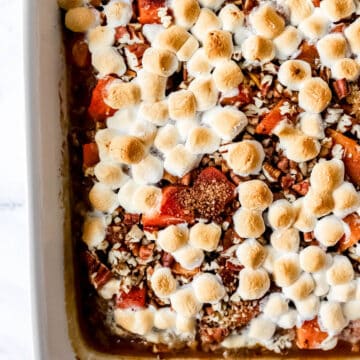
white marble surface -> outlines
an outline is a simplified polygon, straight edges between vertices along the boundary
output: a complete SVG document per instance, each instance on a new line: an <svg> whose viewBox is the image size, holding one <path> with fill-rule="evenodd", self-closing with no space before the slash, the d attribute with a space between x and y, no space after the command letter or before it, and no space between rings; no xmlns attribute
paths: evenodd
<svg viewBox="0 0 360 360"><path fill-rule="evenodd" d="M32 360L32 338L30 316L30 294L28 244L26 216L25 185L26 181L25 160L25 131L23 83L22 16L22 0L0 0L0 55L0 116L2 127L0 133L0 257L0 360Z"/></svg>

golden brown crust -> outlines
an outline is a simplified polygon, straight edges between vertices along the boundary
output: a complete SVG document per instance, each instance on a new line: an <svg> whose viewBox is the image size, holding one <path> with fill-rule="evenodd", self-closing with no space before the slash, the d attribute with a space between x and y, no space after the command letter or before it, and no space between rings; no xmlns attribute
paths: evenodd
<svg viewBox="0 0 360 360"><path fill-rule="evenodd" d="M135 164L140 162L145 156L145 147L141 141L137 137L131 136L123 135L125 136L117 136L113 138L110 144L109 151L111 158L115 161L126 164Z"/></svg>

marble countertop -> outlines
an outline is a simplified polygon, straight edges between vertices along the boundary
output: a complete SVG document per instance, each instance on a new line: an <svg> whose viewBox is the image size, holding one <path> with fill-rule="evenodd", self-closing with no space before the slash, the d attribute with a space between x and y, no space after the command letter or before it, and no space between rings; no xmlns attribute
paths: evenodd
<svg viewBox="0 0 360 360"><path fill-rule="evenodd" d="M1 256L0 267L0 360L33 360L31 321L30 300L29 251L26 211L26 200L25 125L22 34L22 12L22 0L0 0L0 27L1 39L0 76L1 80L0 93L0 108L2 127L0 134L0 157L1 161L0 192L0 252Z"/></svg>

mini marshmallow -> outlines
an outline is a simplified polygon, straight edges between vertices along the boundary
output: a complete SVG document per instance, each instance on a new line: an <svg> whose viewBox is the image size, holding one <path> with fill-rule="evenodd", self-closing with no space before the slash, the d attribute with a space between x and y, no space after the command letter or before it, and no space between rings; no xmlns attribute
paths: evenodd
<svg viewBox="0 0 360 360"><path fill-rule="evenodd" d="M344 284L349 282L353 279L354 275L354 271L352 265L350 261L346 256L340 255L335 255L333 259L333 263L330 267L326 272L327 282L331 285L339 285Z"/></svg>
<svg viewBox="0 0 360 360"><path fill-rule="evenodd" d="M220 138L209 128L198 126L200 127L193 127L189 133L188 138L186 143L186 147L190 150L191 153L196 154L201 154L212 153L217 150L220 144Z"/></svg>
<svg viewBox="0 0 360 360"><path fill-rule="evenodd" d="M177 25L173 25L163 31L159 32L154 40L152 44L153 47L170 51L176 53L184 44L190 35L185 29Z"/></svg>
<svg viewBox="0 0 360 360"><path fill-rule="evenodd" d="M137 116L137 107L133 106L131 107L125 107L117 111L116 112L113 116L107 118L106 120L106 124L109 129L117 130L122 133L128 133L136 120ZM102 130L98 130L96 134L100 131L103 131L108 129L104 129Z"/></svg>
<svg viewBox="0 0 360 360"><path fill-rule="evenodd" d="M261 212L247 209L243 207L237 210L233 216L234 228L236 232L240 237L245 238L255 238L260 237L264 233L265 229L265 225L262 217Z"/></svg>
<svg viewBox="0 0 360 360"><path fill-rule="evenodd" d="M280 139L280 144L284 149L284 151L288 159L299 163L308 161L313 159L318 156L321 149L320 143L315 139L311 137L304 134L298 134L293 136L291 140L284 142Z"/></svg>
<svg viewBox="0 0 360 360"><path fill-rule="evenodd" d="M283 32L278 36L274 39L274 43L276 50L277 58L282 59L286 59L294 54L297 50L301 42L302 38L301 34L295 27L291 26L287 26Z"/></svg>
<svg viewBox="0 0 360 360"><path fill-rule="evenodd" d="M235 107L231 106L220 107L218 106L206 112L205 112L202 119L204 123L209 124L216 134L224 140L227 141L231 141L235 137L241 132L242 132L248 123L246 115Z"/></svg>
<svg viewBox="0 0 360 360"><path fill-rule="evenodd" d="M181 141L181 142L185 142L190 132L193 128L198 126L199 124L197 120L198 119L191 119L187 120L177 121L175 125L179 134Z"/></svg>
<svg viewBox="0 0 360 360"><path fill-rule="evenodd" d="M229 4L225 5L220 11L219 14L219 18L222 23L222 29L227 31L234 32L242 26L245 18L244 13L234 4Z"/></svg>
<svg viewBox="0 0 360 360"><path fill-rule="evenodd" d="M309 191L304 198L304 206L307 212L317 217L320 217L329 214L333 210L334 206L334 201L332 195L327 191L320 190L316 190L311 187Z"/></svg>
<svg viewBox="0 0 360 360"><path fill-rule="evenodd" d="M160 24L144 24L142 27L142 32L144 36L148 41L151 44L156 44L155 41L161 32L165 31L165 28Z"/></svg>
<svg viewBox="0 0 360 360"><path fill-rule="evenodd" d="M197 0L173 0L171 4L171 8L172 8L176 24L187 29L191 27L195 23L199 16L200 12L200 7Z"/></svg>
<svg viewBox="0 0 360 360"><path fill-rule="evenodd" d="M191 227L189 237L189 242L193 247L201 249L207 251L215 251L219 243L221 235L221 230L220 226L214 223L206 224L198 223Z"/></svg>
<svg viewBox="0 0 360 360"><path fill-rule="evenodd" d="M235 173L241 176L247 176L251 174L257 174L260 172L265 155L262 145L258 142L253 140L243 140L243 141L231 144L228 148L228 152L225 157L226 160L231 169L233 169Z"/></svg>
<svg viewBox="0 0 360 360"><path fill-rule="evenodd" d="M305 61L301 60L289 60L282 63L279 69L278 76L279 81L285 86L291 90L299 90L306 80L311 78L311 68L309 63Z"/></svg>
<svg viewBox="0 0 360 360"><path fill-rule="evenodd" d="M154 156L149 154L142 160L139 163L132 165L131 171L133 179L140 184L152 184L156 183L161 180L163 173L163 162L158 158Z"/></svg>
<svg viewBox="0 0 360 360"><path fill-rule="evenodd" d="M198 39L202 42L204 41L208 32L215 29L219 29L221 27L221 23L220 21L214 12L207 8L202 8L200 12L200 14L195 24L192 28L191 31L196 38Z"/></svg>
<svg viewBox="0 0 360 360"><path fill-rule="evenodd" d="M300 268L298 254L288 254L275 259L273 266L273 275L276 285L281 286L279 287L289 286L295 282L299 278L301 270Z"/></svg>
<svg viewBox="0 0 360 360"><path fill-rule="evenodd" d="M332 96L331 91L327 83L319 77L315 77L306 80L303 84L299 92L299 106L306 111L313 113L319 113L323 111L329 104L331 100Z"/></svg>
<svg viewBox="0 0 360 360"><path fill-rule="evenodd" d="M307 135L317 139L322 139L325 137L323 123L322 124L322 119L320 114L314 114L310 113L304 112L300 115L300 125L301 131L305 133Z"/></svg>
<svg viewBox="0 0 360 360"><path fill-rule="evenodd" d="M178 144L180 139L179 138L179 134L177 128L173 125L169 124L162 127L158 130L158 131L154 141L154 146L164 154L168 152Z"/></svg>
<svg viewBox="0 0 360 360"><path fill-rule="evenodd" d="M256 61L260 61L261 63L265 63L271 61L275 56L275 48L272 41L257 35L252 35L243 40L241 48L243 57L248 61L252 62Z"/></svg>
<svg viewBox="0 0 360 360"><path fill-rule="evenodd" d="M348 81L356 81L358 78L360 74L360 66L356 60L349 58L343 58L338 60L332 65L331 69L332 77L338 80L342 79L346 79Z"/></svg>
<svg viewBox="0 0 360 360"><path fill-rule="evenodd" d="M316 40L322 38L327 32L328 27L329 23L328 19L324 16L320 9L315 9L312 15L311 15L305 19L299 24L298 28L304 36L306 38L310 40Z"/></svg>
<svg viewBox="0 0 360 360"><path fill-rule="evenodd" d="M174 328L176 325L176 315L174 311L170 310L170 308L166 307L165 308L161 308L156 311L154 315L154 327L161 330L165 330Z"/></svg>
<svg viewBox="0 0 360 360"><path fill-rule="evenodd" d="M118 193L118 200L120 205L124 208L126 212L130 213L134 213L136 211L134 207L133 200L133 196L135 192L139 187L139 185L135 183L136 182L131 179L129 179L120 189Z"/></svg>
<svg viewBox="0 0 360 360"><path fill-rule="evenodd" d="M151 276L151 287L155 294L157 296L161 298L168 298L171 294L175 292L177 284L175 279L172 274L169 268L163 267L165 268L157 268Z"/></svg>
<svg viewBox="0 0 360 360"><path fill-rule="evenodd" d="M276 325L271 321L262 316L259 316L251 321L249 327L249 331L248 335L249 337L259 341L264 342L269 341L273 336L276 330Z"/></svg>
<svg viewBox="0 0 360 360"><path fill-rule="evenodd" d="M230 59L233 52L232 38L231 33L227 32L227 31L215 29L208 32L204 39L203 43L203 47L206 55L210 63L214 65L218 64L221 61Z"/></svg>
<svg viewBox="0 0 360 360"><path fill-rule="evenodd" d="M289 227L294 223L296 213L292 206L288 201L284 199L280 199L272 203L269 208L267 218L270 225L275 229L284 229Z"/></svg>
<svg viewBox="0 0 360 360"><path fill-rule="evenodd" d="M335 204L333 212L337 216L342 218L346 216L355 211L360 207L360 194L356 190L353 184L348 182L345 182L337 188L333 193L334 202Z"/></svg>
<svg viewBox="0 0 360 360"><path fill-rule="evenodd" d="M326 265L326 254L320 247L312 245L305 247L302 251L301 251L299 256L301 269L305 271L311 273L317 272L323 269Z"/></svg>
<svg viewBox="0 0 360 360"><path fill-rule="evenodd" d="M194 289L195 295L200 303L217 303L225 296L226 292L223 286L215 275L208 273L202 273L194 278L192 285Z"/></svg>
<svg viewBox="0 0 360 360"><path fill-rule="evenodd" d="M130 332L135 332L135 326L134 321L135 313L131 311L118 308L114 310L114 319L116 324L126 330Z"/></svg>
<svg viewBox="0 0 360 360"><path fill-rule="evenodd" d="M328 247L336 245L336 244L344 234L344 227L341 221L336 217L332 215L323 218L319 220L316 224L314 231L314 235L317 240L323 245Z"/></svg>
<svg viewBox="0 0 360 360"><path fill-rule="evenodd" d="M326 331L332 334L341 332L340 331L348 324L345 318L340 304L336 302L327 301L323 301L320 306L319 316L319 320L321 327Z"/></svg>
<svg viewBox="0 0 360 360"><path fill-rule="evenodd" d="M207 57L203 48L201 48L196 51L187 63L186 66L189 75L196 78L196 77L208 74L210 74L211 71L213 67L210 63Z"/></svg>
<svg viewBox="0 0 360 360"><path fill-rule="evenodd" d="M237 292L243 300L252 300L259 299L264 296L267 291L269 290L270 286L270 280L268 275L266 271L262 269L258 269L254 270L252 269L246 268L241 270L239 276L239 286Z"/></svg>
<svg viewBox="0 0 360 360"><path fill-rule="evenodd" d="M167 50L148 47L150 48L146 49L143 55L142 60L143 69L148 72L156 74L160 76L167 77L171 76L178 68L178 62L176 56L171 52Z"/></svg>
<svg viewBox="0 0 360 360"><path fill-rule="evenodd" d="M141 89L141 97L143 101L156 102L165 99L165 93L167 78L148 72L144 70L140 70L137 74L137 82Z"/></svg>
<svg viewBox="0 0 360 360"><path fill-rule="evenodd" d="M273 266L275 261L281 256L279 252L276 250L275 250L273 246L267 245L265 248L267 255L265 260L263 264L263 268L270 273L274 272L273 271Z"/></svg>
<svg viewBox="0 0 360 360"><path fill-rule="evenodd" d="M109 155L113 161L120 163L129 164L135 164L140 162L145 156L145 148L143 144L137 137L124 135L116 136L111 140L109 147Z"/></svg>
<svg viewBox="0 0 360 360"><path fill-rule="evenodd" d="M104 102L112 108L115 109L120 109L138 104L141 98L140 89L136 84L132 83L126 83L119 80L112 80L106 88L104 96Z"/></svg>
<svg viewBox="0 0 360 360"><path fill-rule="evenodd" d="M204 260L204 254L202 250L197 248L195 248L189 245L185 245L185 246L181 248L172 254L177 262L179 262L182 267L188 270L192 270L199 267L202 263Z"/></svg>
<svg viewBox="0 0 360 360"><path fill-rule="evenodd" d="M82 240L90 249L98 247L104 240L106 235L106 224L104 216L94 217L89 215L84 222L82 236Z"/></svg>
<svg viewBox="0 0 360 360"><path fill-rule="evenodd" d="M277 36L284 30L285 24L284 20L276 11L271 5L266 4L259 6L256 10L251 12L250 17L250 21L252 26L257 34L267 39L273 39Z"/></svg>
<svg viewBox="0 0 360 360"><path fill-rule="evenodd" d="M316 217L312 214L307 211L306 206L304 206L304 198L298 198L293 204L294 208L297 212L296 219L293 226L300 231L304 232L308 232L313 231L314 228L316 223ZM313 202L312 198L309 202Z"/></svg>
<svg viewBox="0 0 360 360"><path fill-rule="evenodd" d="M331 286L329 292L326 298L330 301L342 302L345 303L355 298L356 288L356 282L352 281L344 284Z"/></svg>
<svg viewBox="0 0 360 360"><path fill-rule="evenodd" d="M273 231L270 237L270 241L272 246L278 251L283 252L297 252L299 248L300 240L300 236L298 230L294 228L289 228L285 229L281 229Z"/></svg>
<svg viewBox="0 0 360 360"><path fill-rule="evenodd" d="M350 321L359 320L360 318L360 301L358 300L347 301L343 306L343 312L347 320Z"/></svg>
<svg viewBox="0 0 360 360"><path fill-rule="evenodd" d="M198 157L190 152L184 145L178 143L174 148L167 152L165 157L164 166L165 170L171 174L176 176L181 177L191 170L197 165L198 161Z"/></svg>
<svg viewBox="0 0 360 360"><path fill-rule="evenodd" d="M119 202L117 197L115 193L107 186L101 183L95 183L89 193L89 200L94 209L106 213L111 213L119 206Z"/></svg>
<svg viewBox="0 0 360 360"><path fill-rule="evenodd" d="M279 317L287 312L288 312L289 308L288 303L284 297L281 293L271 293L263 309L263 312L265 316L269 318L273 321L275 322Z"/></svg>
<svg viewBox="0 0 360 360"><path fill-rule="evenodd" d="M225 0L199 0L200 5L205 8L210 8L214 10L215 10L219 9L222 4L223 4Z"/></svg>
<svg viewBox="0 0 360 360"><path fill-rule="evenodd" d="M230 60L225 60L218 63L213 73L213 78L215 82L216 87L222 92L230 92L234 90L237 91L239 84L243 81L244 77L240 68L234 61Z"/></svg>
<svg viewBox="0 0 360 360"><path fill-rule="evenodd" d="M152 145L156 135L157 130L156 126L149 122L139 119L132 123L132 124L129 130L129 135L131 135L139 139L145 146L147 150Z"/></svg>
<svg viewBox="0 0 360 360"><path fill-rule="evenodd" d="M344 58L346 55L347 46L345 37L341 33L331 34L327 35L320 39L317 43L317 48L322 64L329 67L337 60Z"/></svg>
<svg viewBox="0 0 360 360"><path fill-rule="evenodd" d="M360 53L360 19L358 18L347 27L344 31L345 36L349 43L352 53L359 55Z"/></svg>
<svg viewBox="0 0 360 360"><path fill-rule="evenodd" d="M277 324L280 328L287 329L291 329L296 325L297 319L297 311L293 310L289 310L289 311L282 315L280 317L277 322Z"/></svg>
<svg viewBox="0 0 360 360"><path fill-rule="evenodd" d="M129 177L123 173L122 169L119 165L111 163L112 162L100 161L94 168L94 173L99 182L110 187L112 189L118 189Z"/></svg>
<svg viewBox="0 0 360 360"><path fill-rule="evenodd" d="M132 7L130 3L126 1L112 1L105 5L103 11L106 16L107 25L113 27L113 28L126 25L130 22L132 15Z"/></svg>
<svg viewBox="0 0 360 360"><path fill-rule="evenodd" d="M285 3L289 9L290 13L290 20L291 24L295 25L299 25L300 23L311 15L314 9L314 7L311 1L312 0L285 0Z"/></svg>
<svg viewBox="0 0 360 360"><path fill-rule="evenodd" d="M124 74L126 70L126 65L122 56L118 51L111 47L106 47L99 50L92 54L92 64L98 72L100 77L103 77L110 74L115 74L120 76Z"/></svg>
<svg viewBox="0 0 360 360"><path fill-rule="evenodd" d="M199 47L199 43L195 37L194 36L190 36L181 47L177 52L176 54L179 61L186 61L190 60L190 59L198 49Z"/></svg>
<svg viewBox="0 0 360 360"><path fill-rule="evenodd" d="M157 187L153 186L147 186L142 185L137 188L134 192L132 198L132 207L136 213L141 213L145 214L154 212L159 210L161 202L162 194L161 189Z"/></svg>
<svg viewBox="0 0 360 360"><path fill-rule="evenodd" d="M194 318L190 318L179 315L176 318L176 329L178 333L182 335L185 334L192 334L195 332L196 328L196 319Z"/></svg>
<svg viewBox="0 0 360 360"><path fill-rule="evenodd" d="M296 308L302 320L310 320L314 318L318 313L320 305L320 302L319 297L316 296L312 294L302 300L298 301L295 302Z"/></svg>
<svg viewBox="0 0 360 360"><path fill-rule="evenodd" d="M320 8L323 12L332 22L336 22L342 19L349 17L356 9L355 5L353 1L354 0L323 0L320 4Z"/></svg>
<svg viewBox="0 0 360 360"><path fill-rule="evenodd" d="M158 235L157 242L163 250L170 253L174 252L184 246L188 241L189 232L186 225L171 225L164 229L159 231Z"/></svg>
<svg viewBox="0 0 360 360"><path fill-rule="evenodd" d="M314 289L315 287L315 283L311 275L307 273L302 273L298 279L292 284L290 286L286 287L283 288L284 295L288 298L294 301L300 301L306 299L311 293Z"/></svg>
<svg viewBox="0 0 360 360"><path fill-rule="evenodd" d="M248 268L256 269L262 265L266 257L266 249L258 242L254 239L247 239L239 245L236 251L236 255L241 264Z"/></svg>
<svg viewBox="0 0 360 360"><path fill-rule="evenodd" d="M203 111L208 110L216 105L218 98L218 91L216 87L213 79L209 76L205 77L198 78L192 81L189 86L189 90L192 91L196 99L197 111Z"/></svg>
<svg viewBox="0 0 360 360"><path fill-rule="evenodd" d="M260 180L251 180L240 183L238 189L239 199L242 206L251 209L256 210L260 210L260 211L264 210L272 203L273 197L272 193L266 183Z"/></svg>
<svg viewBox="0 0 360 360"><path fill-rule="evenodd" d="M110 300L114 297L113 296L118 294L120 289L120 280L115 279L111 279L100 288L101 289L97 288L98 293L103 299Z"/></svg>
<svg viewBox="0 0 360 360"><path fill-rule="evenodd" d="M321 296L325 296L328 292L330 287L326 279L326 273L325 271L321 271L312 274L315 282L314 296L315 295L319 297Z"/></svg>
<svg viewBox="0 0 360 360"><path fill-rule="evenodd" d="M166 101L160 101L152 103L148 102L143 102L140 104L139 113L140 117L141 117L145 120L153 124L158 126L162 126L165 125L169 118L169 116L168 105Z"/></svg>
<svg viewBox="0 0 360 360"><path fill-rule="evenodd" d="M132 332L142 336L150 332L153 326L154 320L154 313L152 310L148 309L141 309L143 310L138 310L134 312L134 321L133 325L134 327Z"/></svg>
<svg viewBox="0 0 360 360"><path fill-rule="evenodd" d="M177 90L179 91L172 92L169 96L168 101L169 99L169 114L172 120L187 120L194 119L196 112L196 99L194 95L191 91L187 90Z"/></svg>
<svg viewBox="0 0 360 360"><path fill-rule="evenodd" d="M95 26L98 20L97 11L93 9L90 9L86 7L73 7L66 12L65 19L65 27L74 32L85 32L91 28Z"/></svg>
<svg viewBox="0 0 360 360"><path fill-rule="evenodd" d="M87 34L88 44L89 49L92 53L103 48L106 48L112 46L114 42L115 38L115 30L112 28L108 26L97 26L97 27L90 29Z"/></svg>

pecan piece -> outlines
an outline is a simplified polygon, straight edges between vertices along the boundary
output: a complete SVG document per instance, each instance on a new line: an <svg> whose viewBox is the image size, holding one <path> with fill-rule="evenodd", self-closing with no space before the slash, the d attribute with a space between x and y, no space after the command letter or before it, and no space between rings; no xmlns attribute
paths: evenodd
<svg viewBox="0 0 360 360"><path fill-rule="evenodd" d="M346 98L349 93L349 87L347 82L346 79L340 79L335 81L334 81L332 85L336 94L339 99L340 100Z"/></svg>
<svg viewBox="0 0 360 360"><path fill-rule="evenodd" d="M293 185L292 188L295 191L299 194L303 196L306 195L309 189L309 182L306 180L305 180Z"/></svg>

